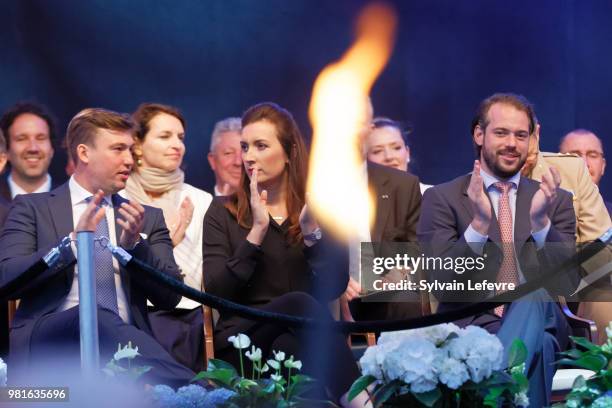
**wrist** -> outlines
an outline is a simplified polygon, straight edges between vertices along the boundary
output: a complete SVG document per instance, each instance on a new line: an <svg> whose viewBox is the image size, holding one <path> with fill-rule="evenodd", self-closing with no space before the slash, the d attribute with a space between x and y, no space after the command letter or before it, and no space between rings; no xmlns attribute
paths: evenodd
<svg viewBox="0 0 612 408"><path fill-rule="evenodd" d="M548 216L543 216L545 217L532 218L531 221L532 232L538 232L545 228L548 224L549 224L550 220Z"/></svg>
<svg viewBox="0 0 612 408"><path fill-rule="evenodd" d="M267 232L267 226L264 228L260 226L256 226L254 225L248 234L246 239L253 244L258 246L262 243L265 236Z"/></svg>
<svg viewBox="0 0 612 408"><path fill-rule="evenodd" d="M486 220L481 219L483 218L478 217L474 217L473 221L472 219L471 225L474 230L482 235L488 235L489 225L490 227L490 221Z"/></svg>

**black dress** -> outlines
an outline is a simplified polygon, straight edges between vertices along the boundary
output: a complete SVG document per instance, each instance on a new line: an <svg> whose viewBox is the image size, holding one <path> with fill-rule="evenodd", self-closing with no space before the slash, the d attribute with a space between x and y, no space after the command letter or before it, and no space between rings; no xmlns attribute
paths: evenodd
<svg viewBox="0 0 612 408"><path fill-rule="evenodd" d="M215 199L208 210L204 220L203 255L205 291L236 302L265 310L321 319L332 319L325 305L329 301L339 297L345 291L348 281L348 268L338 267L337 260L330 256L329 246L321 242L307 248L302 242L292 245L286 240L287 222L279 225L271 218L269 228L260 247L245 240L249 230L241 227L220 199ZM219 358L233 362L237 361L238 353L227 340L229 336L239 333L247 334L255 345L262 349L264 357L271 355L273 350L286 352L287 357L293 355L304 363L304 373L321 371L313 369L313 355L329 355L325 369L327 374L325 383L336 400L347 391L354 380L360 375L345 337L340 332L328 336L324 351L316 341L321 337L311 331L290 328L275 324L254 321L230 314L221 314L215 328L215 353ZM315 352L312 346L318 346Z"/></svg>

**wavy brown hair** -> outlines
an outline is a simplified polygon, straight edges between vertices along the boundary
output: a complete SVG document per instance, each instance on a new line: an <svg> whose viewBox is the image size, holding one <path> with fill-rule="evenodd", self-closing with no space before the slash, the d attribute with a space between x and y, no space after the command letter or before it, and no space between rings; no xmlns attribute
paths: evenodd
<svg viewBox="0 0 612 408"><path fill-rule="evenodd" d="M276 104L271 102L264 102L253 106L246 110L242 117L242 130L246 125L265 120L275 126L277 137L288 159L285 169L287 173L287 209L289 226L287 236L288 241L294 245L302 239L302 235L299 223L299 215L305 203L305 193L308 159L305 145L300 131L290 112ZM250 181L243 166L241 172L240 186L235 194L226 201L225 205L236 218L240 226L247 228L252 228L252 217L250 205Z"/></svg>

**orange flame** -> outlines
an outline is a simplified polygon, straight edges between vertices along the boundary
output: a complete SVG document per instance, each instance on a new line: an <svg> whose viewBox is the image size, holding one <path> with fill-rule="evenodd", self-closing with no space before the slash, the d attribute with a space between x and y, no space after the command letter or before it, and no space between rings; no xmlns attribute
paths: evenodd
<svg viewBox="0 0 612 408"><path fill-rule="evenodd" d="M318 221L340 239L346 239L357 236L358 232L371 225L375 213L374 202L365 182L364 154L362 146L364 137L372 119L372 110L368 95L374 82L385 66L392 52L397 21L395 14L390 7L381 3L376 3L366 7L360 14L357 23L357 40L339 61L328 65L321 73L315 82L309 113L313 129L313 136L308 179L309 204Z"/></svg>

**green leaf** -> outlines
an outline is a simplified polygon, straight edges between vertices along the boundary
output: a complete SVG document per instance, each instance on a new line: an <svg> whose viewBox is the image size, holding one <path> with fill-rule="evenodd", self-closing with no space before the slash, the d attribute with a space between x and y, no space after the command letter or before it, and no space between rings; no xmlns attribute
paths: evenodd
<svg viewBox="0 0 612 408"><path fill-rule="evenodd" d="M558 361L558 364L562 364L586 369L591 370L597 372L604 368L608 363L607 359L603 356L598 354L592 355L586 355L576 360L569 359L565 358Z"/></svg>
<svg viewBox="0 0 612 408"><path fill-rule="evenodd" d="M577 349L573 349L562 352L557 353L562 356L571 358L576 359L578 359L584 355L585 353Z"/></svg>
<svg viewBox="0 0 612 408"><path fill-rule="evenodd" d="M519 339L515 339L512 343L509 350L508 359L508 366L511 368L519 365L525 362L527 357L527 349L523 341Z"/></svg>
<svg viewBox="0 0 612 408"><path fill-rule="evenodd" d="M152 369L152 367L150 366L139 366L135 367L130 368L130 377L134 379L138 379L138 378Z"/></svg>
<svg viewBox="0 0 612 408"><path fill-rule="evenodd" d="M376 377L371 375L367 375L358 378L352 385L349 390L348 397L348 401L352 401L358 394L364 390L371 384L376 381Z"/></svg>
<svg viewBox="0 0 612 408"><path fill-rule="evenodd" d="M238 382L237 386L242 389L248 390L248 389L258 385L257 382L254 381L249 379L243 378Z"/></svg>
<svg viewBox="0 0 612 408"><path fill-rule="evenodd" d="M572 384L572 389L575 389L580 388L586 386L586 379L581 375L579 375L574 381L573 386Z"/></svg>
<svg viewBox="0 0 612 408"><path fill-rule="evenodd" d="M503 386L496 386L498 387L493 387L489 388L484 400L486 406L490 406L497 407L499 398L503 393L505 391L505 387ZM490 401L494 403L494 405L489 405Z"/></svg>
<svg viewBox="0 0 612 408"><path fill-rule="evenodd" d="M237 375L237 371L235 367L231 364L222 360L218 359L209 359L207 367L207 371L213 371L217 369L229 369L233 370L236 374L234 375Z"/></svg>
<svg viewBox="0 0 612 408"><path fill-rule="evenodd" d="M442 393L439 388L436 387L435 389L428 392L420 393L413 393L414 397L420 402L424 405L428 407L433 407L436 402L442 397Z"/></svg>
<svg viewBox="0 0 612 408"><path fill-rule="evenodd" d="M374 400L374 408L378 408L385 402L400 388L404 385L401 381L397 380L392 381L383 385L375 391L371 398Z"/></svg>
<svg viewBox="0 0 612 408"><path fill-rule="evenodd" d="M527 390L529 386L529 382L527 378L524 374L520 373L516 373L512 375L512 378L520 390Z"/></svg>
<svg viewBox="0 0 612 408"><path fill-rule="evenodd" d="M585 338L581 337L578 337L570 336L570 338L575 344L584 348L590 351L598 351L600 347L592 343Z"/></svg>
<svg viewBox="0 0 612 408"><path fill-rule="evenodd" d="M291 401L293 398L303 394L313 388L316 383L316 380L306 375L298 374L291 377L291 384L288 388L288 397L287 399Z"/></svg>
<svg viewBox="0 0 612 408"><path fill-rule="evenodd" d="M210 380L221 384L231 388L232 386L232 380L235 376L235 370L223 368L218 368L213 371L203 371L197 374L192 381L197 381L203 379Z"/></svg>

